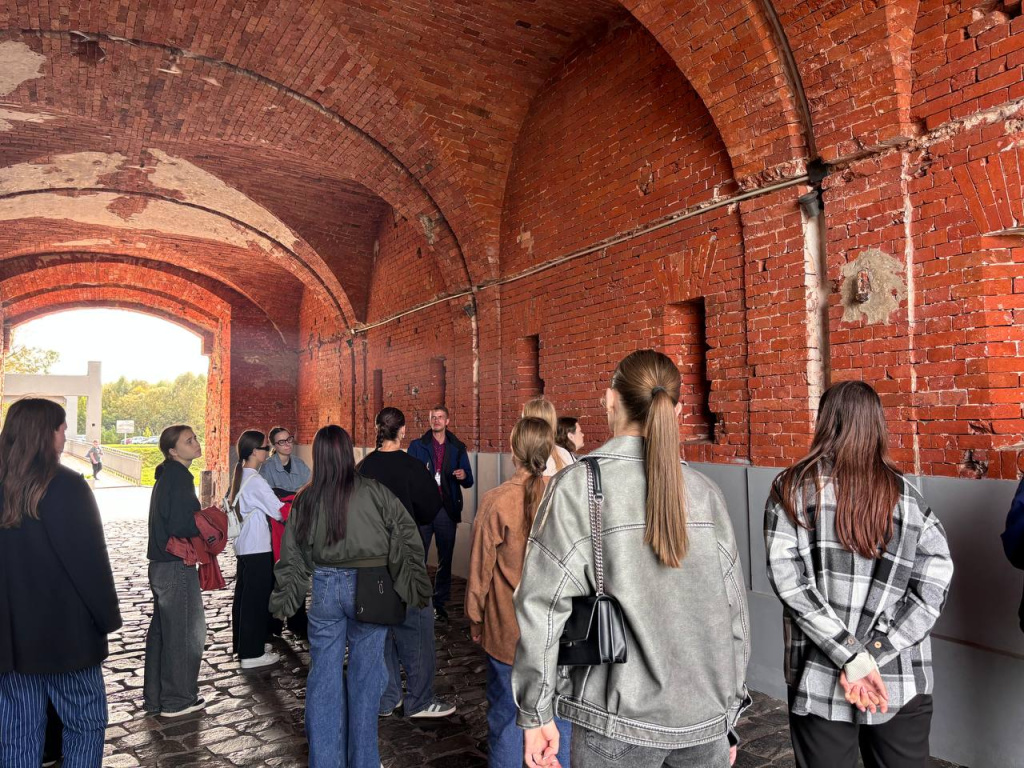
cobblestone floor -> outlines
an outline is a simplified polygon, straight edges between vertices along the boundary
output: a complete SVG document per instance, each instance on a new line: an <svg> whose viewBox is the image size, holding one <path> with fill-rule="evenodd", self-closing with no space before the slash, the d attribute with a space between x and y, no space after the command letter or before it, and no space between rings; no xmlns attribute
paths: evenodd
<svg viewBox="0 0 1024 768"><path fill-rule="evenodd" d="M146 716L141 712L144 645L151 601L146 572L144 519L106 519L105 526L125 623L121 632L111 637L111 654L105 666L110 714L104 768L130 768L134 766L267 766L278 768L306 766L308 760L302 720L309 648L286 632L285 639L274 643L284 655L283 663L262 671L241 673L230 653L230 606L234 559L227 555L220 560L230 588L204 595L209 634L201 675L201 693L213 700L205 711L174 720ZM452 623L438 629L438 656L437 693L454 697L459 708L454 717L426 725L395 717L380 721L381 758L387 768L468 768L486 766L486 734L485 665L481 650L468 639L468 627L461 615L464 582L457 580L453 588ZM784 704L755 693L755 702L739 726L743 742L736 767L793 766ZM947 763L933 761L934 768L953 768Z"/></svg>

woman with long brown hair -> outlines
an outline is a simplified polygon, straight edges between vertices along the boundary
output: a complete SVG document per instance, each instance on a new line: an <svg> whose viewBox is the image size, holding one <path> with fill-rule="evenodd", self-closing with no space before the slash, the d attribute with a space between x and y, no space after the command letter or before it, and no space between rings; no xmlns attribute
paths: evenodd
<svg viewBox="0 0 1024 768"><path fill-rule="evenodd" d="M270 454L271 448L264 433L254 430L246 430L241 434L237 443L238 460L233 473L229 495L229 514L237 515L241 523L241 530L234 544L237 562L232 618L233 651L238 655L241 669L253 669L271 665L279 661L279 655L264 648L271 633L271 616L268 610L268 601L274 587L274 563L269 519L281 520L281 502L259 470Z"/></svg>
<svg viewBox="0 0 1024 768"><path fill-rule="evenodd" d="M745 679L748 651L746 597L734 534L721 492L710 480L680 462L680 373L668 356L650 349L631 353L618 364L603 401L613 438L553 479L537 514L516 599L516 618L521 633L512 678L520 726L526 729L524 755L528 766L550 765L561 743L554 714L574 723L571 756L574 768L630 764L684 768L723 768L735 759L733 727L747 701ZM605 593L617 599L623 613L627 662L565 669L568 677L559 675L557 646L575 598L597 593L596 569L603 566ZM600 537L604 556L599 563L590 544L592 532ZM591 509L600 505L600 527L591 525ZM598 463L601 496L591 466L591 459Z"/></svg>
<svg viewBox="0 0 1024 768"><path fill-rule="evenodd" d="M765 533L769 580L784 606L786 679L789 690L791 736L798 768L855 768L860 750L867 768L915 768L927 764L931 711L932 671L929 635L945 601L953 569L943 528L916 488L903 476L888 457L888 436L882 403L874 389L864 382L848 381L831 386L822 397L814 436L809 454L777 477L766 506Z"/></svg>
<svg viewBox="0 0 1024 768"><path fill-rule="evenodd" d="M487 655L488 740L490 768L521 768L523 761L523 740L515 721L516 712L511 687L511 672L520 631L516 622L513 595L520 582L527 541L548 480L544 473L552 448L553 436L549 423L539 418L521 418L513 428L510 439L515 475L482 496L474 521L474 533L467 587L466 609L472 639L483 647ZM568 768L571 725L559 720L562 743L558 758L563 768Z"/></svg>
<svg viewBox="0 0 1024 768"><path fill-rule="evenodd" d="M311 768L376 768L380 765L377 734L378 708L388 678L383 655L388 626L360 621L356 606L356 587L361 569L386 567L396 591L409 608L428 606L432 588L426 572L422 541L414 521L396 496L379 483L356 473L352 440L343 428L332 425L320 429L314 437L311 482L296 494L275 572L277 582L269 606L277 617L291 615L307 593L312 572L313 594L309 615L310 666L306 698L306 730L309 743Z"/></svg>
<svg viewBox="0 0 1024 768"><path fill-rule="evenodd" d="M118 602L98 509L91 490L81 475L60 465L66 429L64 408L48 400L29 398L11 404L0 437L0 766L37 766L41 765L49 699L64 723L63 764L69 768L93 768L102 762L107 710L101 664L108 654L107 635L122 626Z"/></svg>

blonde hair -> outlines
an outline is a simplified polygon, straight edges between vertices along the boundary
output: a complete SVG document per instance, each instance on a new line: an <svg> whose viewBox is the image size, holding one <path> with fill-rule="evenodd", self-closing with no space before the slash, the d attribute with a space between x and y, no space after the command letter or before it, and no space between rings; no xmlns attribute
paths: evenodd
<svg viewBox="0 0 1024 768"><path fill-rule="evenodd" d="M512 453L517 465L529 473L530 477L526 484L524 499L524 532L528 535L538 510L545 486L543 475L549 457L553 449L554 434L547 422L541 418L525 417L518 420L512 431L510 440Z"/></svg>
<svg viewBox="0 0 1024 768"><path fill-rule="evenodd" d="M619 395L621 403L630 420L642 425L644 441L644 464L647 482L645 543L650 544L661 562L671 567L678 567L688 548L686 524L685 493L680 465L678 420L675 411L680 395L680 374L674 363L665 354L650 349L633 352L621 361L612 377L611 386Z"/></svg>
<svg viewBox="0 0 1024 768"><path fill-rule="evenodd" d="M557 414L554 405L549 401L542 397L538 397L530 400L524 405L522 413L522 418L535 418L545 421L549 426L553 436L557 433ZM556 470L561 470L565 464L558 452L552 449Z"/></svg>

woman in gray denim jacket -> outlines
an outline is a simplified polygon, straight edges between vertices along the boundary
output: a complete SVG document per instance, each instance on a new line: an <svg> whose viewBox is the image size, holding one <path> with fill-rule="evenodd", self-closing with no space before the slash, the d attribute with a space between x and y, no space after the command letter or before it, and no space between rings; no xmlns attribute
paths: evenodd
<svg viewBox="0 0 1024 768"><path fill-rule="evenodd" d="M571 757L574 768L621 765L726 768L735 758L733 727L749 700L744 686L749 650L746 598L735 539L722 494L713 482L679 462L680 374L670 358L650 349L629 354L617 367L604 401L613 438L589 455L598 459L603 484L603 537L605 590L620 602L626 626L628 662L594 667L557 668L558 642L575 596L593 594L596 590L590 534L586 467L580 463L569 466L552 480L532 530L521 583L516 594L517 619L521 632L512 678L519 725L525 729L525 760L530 767L557 765L558 732L553 720L555 714L574 723Z"/></svg>

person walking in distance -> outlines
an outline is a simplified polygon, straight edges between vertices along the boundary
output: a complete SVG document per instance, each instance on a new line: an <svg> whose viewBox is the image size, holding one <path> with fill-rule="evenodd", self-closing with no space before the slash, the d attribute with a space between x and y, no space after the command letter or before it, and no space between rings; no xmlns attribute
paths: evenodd
<svg viewBox="0 0 1024 768"><path fill-rule="evenodd" d="M511 687L511 674L519 632L515 617L514 592L519 585L528 538L548 479L544 474L553 444L553 436L548 422L537 418L521 418L513 428L510 441L515 469L515 476L482 496L473 525L474 531L466 603L466 614L471 623L470 636L487 653L488 763L490 768L521 768L524 760L523 737L516 723L516 710ZM570 768L571 724L555 718L560 734L558 760L562 768Z"/></svg>
<svg viewBox="0 0 1024 768"><path fill-rule="evenodd" d="M108 716L101 665L108 654L107 635L123 625L97 504L85 480L77 473L59 464L67 427L64 408L46 399L27 398L11 404L0 437L0 765L13 768L36 768L42 764L48 700L63 723L63 765L67 768L94 768L101 764Z"/></svg>
<svg viewBox="0 0 1024 768"><path fill-rule="evenodd" d="M154 600L153 612L146 638L143 707L148 714L177 717L202 709L207 701L199 695L198 679L206 635L206 622L197 567L185 565L182 559L167 552L167 544L170 537L190 538L201 534L194 517L201 507L189 467L193 461L202 455L202 449L193 429L186 425L174 425L162 430L158 445L165 460L155 470L156 482L150 499L148 556L149 562L149 580Z"/></svg>
<svg viewBox="0 0 1024 768"><path fill-rule="evenodd" d="M432 476L442 500L442 508L427 525L419 525L425 553L429 553L431 539L436 537L438 554L438 566L435 578L433 601L435 620L441 622L449 620L446 606L451 590L451 570L456 538L457 526L461 521L463 503L462 490L473 487L473 474L465 444L447 429L450 419L449 410L443 405L436 405L429 412L430 429L421 437L410 444L408 454L424 463Z"/></svg>
<svg viewBox="0 0 1024 768"><path fill-rule="evenodd" d="M537 513L515 602L520 637L511 678L520 727L525 728L524 755L528 767L555 765L561 739L554 714L573 723L571 754L573 768L668 765L677 768L724 768L736 760L735 725L749 700L745 684L749 647L746 595L734 533L722 494L715 484L680 461L680 373L669 357L651 349L628 354L617 366L603 401L613 439L558 474L551 482ZM592 597L598 590L597 567L602 567L605 591L622 607L626 662L558 668L559 641L576 597ZM604 557L596 558L591 536L599 536Z"/></svg>
<svg viewBox="0 0 1024 768"><path fill-rule="evenodd" d="M409 606L403 623L390 627L385 646L385 659L388 669L388 684L380 703L379 715L389 717L403 701L400 668L406 671L407 691L404 697L404 714L414 719L445 717L455 713L456 707L434 695L436 656L433 613L430 607L418 608ZM378 481L392 492L401 502L417 526L429 524L441 508L440 496L430 474L421 462L401 450L401 444L405 436L405 416L401 410L387 406L376 415L376 448L356 466L361 475Z"/></svg>
<svg viewBox="0 0 1024 768"><path fill-rule="evenodd" d="M919 768L928 764L933 677L929 634L945 603L953 569L944 529L921 495L889 460L885 416L878 394L865 382L847 381L831 386L822 397L814 436L808 455L779 475L767 502L764 525L769 581L783 604L786 682L789 688L790 729L797 768L857 768L859 752L867 768Z"/></svg>
<svg viewBox="0 0 1024 768"><path fill-rule="evenodd" d="M429 606L430 583L427 577L421 541L412 518L396 496L379 483L356 473L352 440L344 429L332 424L319 430L314 438L312 481L298 493L284 536L270 608L276 617L291 615L308 590L311 572L313 597L309 613L310 666L306 695L306 722L310 768L379 768L378 708L388 678L383 656L388 625L360 621L357 606L361 592L356 588L365 569L386 569L395 591L409 609ZM388 600L384 593L371 588L370 594ZM372 610L370 603L359 603L359 607Z"/></svg>
<svg viewBox="0 0 1024 768"><path fill-rule="evenodd" d="M98 475L102 468L103 450L98 440L94 440L92 445L86 455L86 458L90 461L92 468L92 475L94 480L98 479Z"/></svg>
<svg viewBox="0 0 1024 768"><path fill-rule="evenodd" d="M231 479L228 514L236 514L241 522L241 530L234 544L237 560L237 566L232 615L232 645L243 670L267 666L278 662L281 657L265 648L271 629L271 616L267 604L274 587L274 564L269 519L281 520L282 503L259 472L260 467L270 454L271 448L264 433L254 430L245 430L237 442L238 460Z"/></svg>

